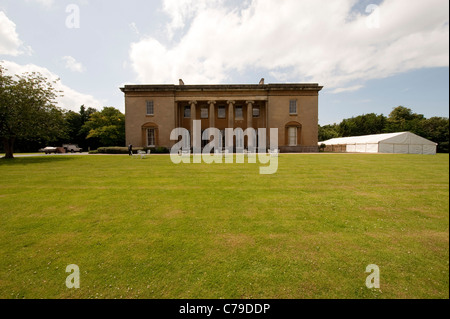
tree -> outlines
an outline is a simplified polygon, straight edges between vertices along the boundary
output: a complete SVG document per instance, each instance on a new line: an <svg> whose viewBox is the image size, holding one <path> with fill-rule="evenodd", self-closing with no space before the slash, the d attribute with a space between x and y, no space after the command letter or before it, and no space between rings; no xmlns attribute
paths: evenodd
<svg viewBox="0 0 450 319"><path fill-rule="evenodd" d="M387 120L385 131L388 132L397 132L410 131L419 135L422 135L420 129L421 122L426 118L421 114L413 113L412 110L403 106L399 106L395 108L390 114Z"/></svg>
<svg viewBox="0 0 450 319"><path fill-rule="evenodd" d="M91 108L86 109L84 105L81 105L79 113L72 111L66 111L64 115L64 123L67 133L67 137L65 140L66 143L74 143L85 149L92 145L92 140L90 144L86 139L89 132L83 129L83 127L93 113L97 112L95 109Z"/></svg>
<svg viewBox="0 0 450 319"><path fill-rule="evenodd" d="M426 119L422 121L421 126L422 136L435 142L438 143L438 152L447 153L449 152L449 118L439 117L431 117L433 118Z"/></svg>
<svg viewBox="0 0 450 319"><path fill-rule="evenodd" d="M373 113L362 115L348 119L344 119L339 125L338 130L340 136L358 136L375 134L379 134L383 132L386 124L387 118L383 115L378 115Z"/></svg>
<svg viewBox="0 0 450 319"><path fill-rule="evenodd" d="M88 132L87 139L98 139L103 146L121 146L125 145L125 116L118 110L113 107L104 107L102 111L93 113L83 127L82 131Z"/></svg>
<svg viewBox="0 0 450 319"><path fill-rule="evenodd" d="M55 82L50 82L39 73L27 73L13 77L5 74L6 70L0 64L0 138L3 142L5 153L5 158L14 158L14 143L18 139L33 141L39 140L46 141L52 141L62 134L63 130L63 119L61 110L55 104L55 99L59 93L54 87Z"/></svg>
<svg viewBox="0 0 450 319"><path fill-rule="evenodd" d="M337 124L331 124L333 125L328 125L320 126L319 124L319 141L325 141L333 138L340 137Z"/></svg>

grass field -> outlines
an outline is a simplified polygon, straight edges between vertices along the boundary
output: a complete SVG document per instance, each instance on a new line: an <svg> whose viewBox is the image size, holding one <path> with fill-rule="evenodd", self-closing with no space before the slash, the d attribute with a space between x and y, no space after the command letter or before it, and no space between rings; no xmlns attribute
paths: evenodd
<svg viewBox="0 0 450 319"><path fill-rule="evenodd" d="M259 164L172 164L168 156L152 156L144 160L123 156L51 156L0 160L0 298L449 298L449 155L343 155L339 154L283 155L279 157L278 174L259 175ZM378 264L381 274L381 289L369 290L365 285L368 264ZM75 263L80 267L81 289L67 289L65 267Z"/></svg>

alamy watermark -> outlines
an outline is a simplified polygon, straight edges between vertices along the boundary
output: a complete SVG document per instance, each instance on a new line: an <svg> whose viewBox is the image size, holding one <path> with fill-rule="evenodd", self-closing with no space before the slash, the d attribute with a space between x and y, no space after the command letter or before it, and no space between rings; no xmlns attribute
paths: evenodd
<svg viewBox="0 0 450 319"><path fill-rule="evenodd" d="M366 19L366 24L367 28L372 29L376 29L380 28L380 15L381 15L379 6L374 4L369 4L366 8L365 12L369 14Z"/></svg>
<svg viewBox="0 0 450 319"><path fill-rule="evenodd" d="M170 157L173 163L177 164L184 163L191 163L191 148L192 150L192 163L202 163L202 161L209 164L214 163L234 163L234 158L236 158L236 163L244 163L246 156L248 159L248 163L260 163L269 165L260 167L260 174L273 174L277 172L278 168L278 128L270 128L270 144L268 153L267 136L268 131L264 128L257 129L247 128L245 131L241 128L227 128L222 132L216 128L209 128L201 132L201 120L194 120L192 134L186 128L176 128L171 131L170 139L178 142L171 148ZM245 135L247 138L247 149L244 148ZM202 149L202 141L209 142ZM222 145L225 139L225 145Z"/></svg>
<svg viewBox="0 0 450 319"><path fill-rule="evenodd" d="M367 276L366 281L366 287L370 289L374 289L372 288L379 289L380 287L380 270L378 266L374 264L371 264L366 267L366 273L371 273Z"/></svg>
<svg viewBox="0 0 450 319"><path fill-rule="evenodd" d="M74 4L68 4L66 8L65 12L70 14L66 17L65 23L66 27L70 29L79 29L80 27L80 9L78 5Z"/></svg>
<svg viewBox="0 0 450 319"><path fill-rule="evenodd" d="M79 266L74 264L73 264L66 266L66 272L71 274L67 276L66 281L66 287L70 289L76 288L75 289L81 288L80 287L80 273Z"/></svg>

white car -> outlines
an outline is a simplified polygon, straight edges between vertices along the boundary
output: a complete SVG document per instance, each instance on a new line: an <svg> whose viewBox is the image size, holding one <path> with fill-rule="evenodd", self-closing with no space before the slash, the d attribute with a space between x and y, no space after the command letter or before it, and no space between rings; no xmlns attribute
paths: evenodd
<svg viewBox="0 0 450 319"><path fill-rule="evenodd" d="M39 148L39 152L44 152L46 154L55 153L56 155L57 151L57 148L55 147L47 146L47 147L40 149Z"/></svg>
<svg viewBox="0 0 450 319"><path fill-rule="evenodd" d="M64 148L66 152L72 152L70 153L79 152L81 153L83 151L82 148L78 147L78 145L76 144L63 144L63 148Z"/></svg>

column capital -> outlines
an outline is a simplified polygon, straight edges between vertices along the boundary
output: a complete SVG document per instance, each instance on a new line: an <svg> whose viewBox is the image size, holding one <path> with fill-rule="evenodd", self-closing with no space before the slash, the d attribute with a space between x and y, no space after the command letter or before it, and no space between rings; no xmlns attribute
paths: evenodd
<svg viewBox="0 0 450 319"><path fill-rule="evenodd" d="M189 101L189 104L192 105L196 105L197 103L197 101L196 100L193 100Z"/></svg>
<svg viewBox="0 0 450 319"><path fill-rule="evenodd" d="M233 100L228 100L227 103L228 104L230 105L231 104L235 105L233 104L237 103Z"/></svg>
<svg viewBox="0 0 450 319"><path fill-rule="evenodd" d="M246 101L246 104L253 104L251 105L255 104L255 101Z"/></svg>
<svg viewBox="0 0 450 319"><path fill-rule="evenodd" d="M217 103L216 101L212 100L211 100L207 102L210 106L212 104L213 105Z"/></svg>

